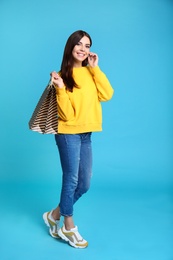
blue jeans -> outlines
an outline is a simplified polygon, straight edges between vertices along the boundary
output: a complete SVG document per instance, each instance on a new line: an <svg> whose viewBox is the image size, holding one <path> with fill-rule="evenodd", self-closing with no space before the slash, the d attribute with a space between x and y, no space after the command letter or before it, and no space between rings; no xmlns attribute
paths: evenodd
<svg viewBox="0 0 173 260"><path fill-rule="evenodd" d="M81 134L59 134L55 135L56 144L57 144L60 156L61 165L63 173L62 180L62 187L60 201L60 214L63 216L73 216L73 205L83 194L87 192L90 186L90 181L92 173L92 158L91 137L91 133L83 133Z"/></svg>

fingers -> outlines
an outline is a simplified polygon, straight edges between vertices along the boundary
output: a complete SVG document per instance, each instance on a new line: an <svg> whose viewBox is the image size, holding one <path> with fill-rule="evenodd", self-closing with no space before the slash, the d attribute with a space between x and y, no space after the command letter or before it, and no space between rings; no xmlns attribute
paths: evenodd
<svg viewBox="0 0 173 260"><path fill-rule="evenodd" d="M64 84L62 79L61 76L56 72L54 71L50 73L51 79L52 84L57 87L62 88L63 88Z"/></svg>
<svg viewBox="0 0 173 260"><path fill-rule="evenodd" d="M98 57L96 53L94 53L90 52L88 56L91 60L92 58L97 59Z"/></svg>
<svg viewBox="0 0 173 260"><path fill-rule="evenodd" d="M88 56L88 62L91 67L94 67L98 65L98 55L96 53L90 52Z"/></svg>
<svg viewBox="0 0 173 260"><path fill-rule="evenodd" d="M98 55L95 53L90 52L88 56L88 61L91 62L98 63Z"/></svg>
<svg viewBox="0 0 173 260"><path fill-rule="evenodd" d="M55 80L60 78L59 74L56 72L54 71L50 73L50 75L54 80L55 78Z"/></svg>

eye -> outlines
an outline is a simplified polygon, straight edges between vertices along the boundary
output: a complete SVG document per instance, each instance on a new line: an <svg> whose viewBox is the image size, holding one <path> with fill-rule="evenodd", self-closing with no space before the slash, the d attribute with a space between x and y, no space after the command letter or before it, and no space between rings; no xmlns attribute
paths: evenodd
<svg viewBox="0 0 173 260"><path fill-rule="evenodd" d="M88 48L89 50L90 46L89 43L88 45L87 43L86 48Z"/></svg>

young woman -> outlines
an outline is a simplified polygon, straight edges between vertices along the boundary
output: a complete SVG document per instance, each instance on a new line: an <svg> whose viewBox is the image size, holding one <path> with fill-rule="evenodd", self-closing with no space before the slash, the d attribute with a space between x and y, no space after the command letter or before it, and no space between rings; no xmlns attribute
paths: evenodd
<svg viewBox="0 0 173 260"><path fill-rule="evenodd" d="M92 173L92 157L91 138L92 132L98 131L102 131L102 118L101 101L105 101L110 100L113 94L113 90L105 74L100 69L98 65L98 57L96 53L90 52L90 48L92 44L92 40L88 33L80 30L73 33L68 39L65 47L60 73L51 72L51 78L56 89L58 112L58 134L54 136L58 147L61 163L63 175L62 176L62 187L60 201L57 207L52 211L44 213L43 218L45 222L49 227L49 231L52 237L61 238L66 241L72 246L78 248L83 248L87 247L88 243L79 233L73 221L73 206L82 195L87 192L90 186L90 181ZM60 229L60 217L64 216L64 225Z"/></svg>

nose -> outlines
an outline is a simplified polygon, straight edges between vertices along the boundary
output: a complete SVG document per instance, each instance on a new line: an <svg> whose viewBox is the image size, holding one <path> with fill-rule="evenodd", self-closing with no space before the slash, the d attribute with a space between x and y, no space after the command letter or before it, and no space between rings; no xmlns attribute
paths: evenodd
<svg viewBox="0 0 173 260"><path fill-rule="evenodd" d="M85 51L85 46L83 45L79 46L82 48L79 48L83 51Z"/></svg>

